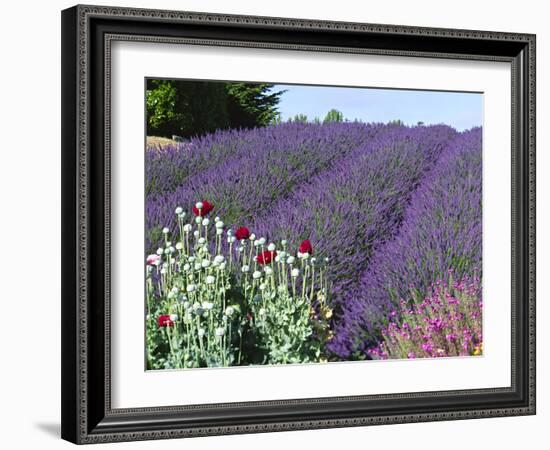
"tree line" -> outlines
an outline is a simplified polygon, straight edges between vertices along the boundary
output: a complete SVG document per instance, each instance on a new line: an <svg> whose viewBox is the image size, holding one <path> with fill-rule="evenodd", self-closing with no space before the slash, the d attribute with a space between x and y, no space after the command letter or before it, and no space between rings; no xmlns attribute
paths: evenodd
<svg viewBox="0 0 550 450"><path fill-rule="evenodd" d="M258 127L281 123L282 119L277 107L285 90L273 91L274 84L263 83L221 82L181 80L147 79L146 86L147 136L176 137L186 138L201 135L221 129ZM321 122L344 122L343 113L332 108ZM308 122L307 116L299 114L292 118L288 118L288 122ZM313 123L321 123L320 118L314 118Z"/></svg>

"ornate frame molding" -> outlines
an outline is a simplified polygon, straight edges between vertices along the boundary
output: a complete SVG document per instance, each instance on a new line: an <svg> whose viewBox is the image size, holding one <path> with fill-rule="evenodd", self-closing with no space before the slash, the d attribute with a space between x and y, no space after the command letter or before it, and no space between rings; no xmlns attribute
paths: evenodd
<svg viewBox="0 0 550 450"><path fill-rule="evenodd" d="M77 6L64 12L64 88L66 92L63 102L64 114L63 145L63 188L72 190L63 196L63 221L68 234L64 232L63 271L63 318L73 321L72 328L65 327L63 334L63 377L74 379L63 392L63 437L76 443L90 443L323 428L535 414L535 43L535 35L509 33L294 19L91 6ZM392 395L362 396L362 400L419 399L429 394L434 397L453 396L461 397L516 392L517 380L525 383L526 398L514 406L478 408L438 412L431 411L397 414L370 414L356 417L322 418L307 420L287 420L259 423L207 426L160 426L144 425L138 417L145 413L154 414L158 423L170 413L183 412L191 408L205 410L222 407L283 406L346 401L347 397L221 405L113 410L110 401L110 350L109 346L110 294L110 58L111 43L115 40L195 44L392 55L401 56L506 61L512 63L513 109L512 131L513 169L519 176L513 178L512 194L525 199L513 205L513 246L526 254L522 267L526 275L513 276L513 293L524 288L528 296L518 299L525 307L525 349L521 362L522 373L516 374L514 366L511 388ZM251 34L256 30L268 29L272 32L312 30L335 32L342 36L352 33L399 37L405 41L409 38L451 38L476 42L489 41L503 44L502 48L522 48L523 56L463 52L447 53L442 51L356 47L240 40L158 36L107 32L100 37L104 48L102 63L105 70L104 90L103 161L104 258L106 268L103 293L105 304L103 320L105 361L104 410L90 404L90 336L92 325L90 303L91 264L96 260L90 257L91 229L96 226L90 204L97 199L92 186L100 180L93 178L94 168L90 165L92 136L91 93L96 96L90 81L96 69L93 59L98 47L92 48L91 22L98 19L160 23L172 26L245 27ZM136 417L130 428L117 425L121 417ZM525 192L517 190L522 176L527 187ZM513 333L516 337L516 308L513 312ZM513 363L517 363L516 348L513 344ZM514 250L512 271L516 271L516 260ZM519 276L521 286L514 285ZM524 249L522 235L528 244ZM97 416L105 418L97 423Z"/></svg>

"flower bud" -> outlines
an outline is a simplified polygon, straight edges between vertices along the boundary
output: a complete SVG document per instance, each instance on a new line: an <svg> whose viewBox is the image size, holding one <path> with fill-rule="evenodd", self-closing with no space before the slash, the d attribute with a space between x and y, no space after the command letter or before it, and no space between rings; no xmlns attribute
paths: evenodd
<svg viewBox="0 0 550 450"><path fill-rule="evenodd" d="M200 202L200 201L195 204L195 205L197 209L202 209L203 207L203 202Z"/></svg>
<svg viewBox="0 0 550 450"><path fill-rule="evenodd" d="M269 249L267 250L272 252L275 251L276 247L274 243L270 243L267 248Z"/></svg>
<svg viewBox="0 0 550 450"><path fill-rule="evenodd" d="M165 227L164 227L162 231L163 234L168 234L169 232L169 228Z"/></svg>
<svg viewBox="0 0 550 450"><path fill-rule="evenodd" d="M291 272L291 276L295 278L298 277L300 272L298 268L293 268Z"/></svg>
<svg viewBox="0 0 550 450"><path fill-rule="evenodd" d="M261 272L257 271L255 271L252 276L253 276L253 279L259 279L261 276Z"/></svg>
<svg viewBox="0 0 550 450"><path fill-rule="evenodd" d="M175 210L175 214L177 215L181 215L183 212L183 208L178 206Z"/></svg>

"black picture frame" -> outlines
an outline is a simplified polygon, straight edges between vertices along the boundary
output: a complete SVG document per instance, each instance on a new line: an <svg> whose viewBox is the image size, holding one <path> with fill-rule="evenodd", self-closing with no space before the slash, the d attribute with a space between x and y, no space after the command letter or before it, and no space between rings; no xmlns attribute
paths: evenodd
<svg viewBox="0 0 550 450"><path fill-rule="evenodd" d="M535 35L495 32L213 14L79 5L62 11L62 438L78 444L90 443L384 424L535 414ZM510 62L512 67L512 174L511 244L512 248L512 360L511 387L502 388L286 400L228 404L140 408L119 410L111 408L110 391L110 190L110 124L109 110L110 88L110 43L117 39L173 43L182 41L233 46L324 51Z"/></svg>

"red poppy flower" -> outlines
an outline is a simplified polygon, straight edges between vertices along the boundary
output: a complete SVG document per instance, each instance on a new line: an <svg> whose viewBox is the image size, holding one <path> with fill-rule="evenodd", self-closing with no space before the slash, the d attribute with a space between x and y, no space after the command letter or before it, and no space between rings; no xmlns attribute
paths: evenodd
<svg viewBox="0 0 550 450"><path fill-rule="evenodd" d="M170 315L162 315L158 317L157 322L159 327L167 327L167 326L171 327L175 325L175 323L170 319Z"/></svg>
<svg viewBox="0 0 550 450"><path fill-rule="evenodd" d="M243 226L239 228L236 231L235 235L237 240L240 240L247 239L250 237L250 233L249 229Z"/></svg>
<svg viewBox="0 0 550 450"><path fill-rule="evenodd" d="M202 217L206 215L214 209L214 205L212 203L203 200L202 202L203 206L199 211L195 204L192 208L193 213L197 216L201 216Z"/></svg>
<svg viewBox="0 0 550 450"><path fill-rule="evenodd" d="M301 242L299 249L300 253L307 253L311 255L313 254L313 248L310 241L307 239Z"/></svg>
<svg viewBox="0 0 550 450"><path fill-rule="evenodd" d="M278 252L274 251L265 250L264 252L260 253L257 257L257 262L262 265L271 263L271 261L276 257L277 253Z"/></svg>

